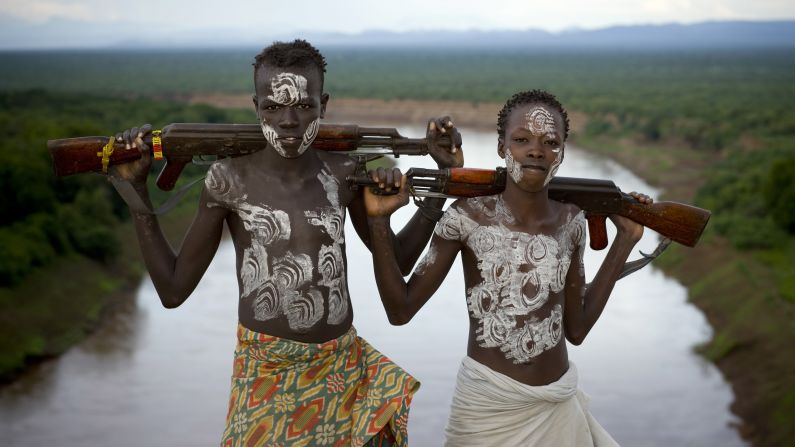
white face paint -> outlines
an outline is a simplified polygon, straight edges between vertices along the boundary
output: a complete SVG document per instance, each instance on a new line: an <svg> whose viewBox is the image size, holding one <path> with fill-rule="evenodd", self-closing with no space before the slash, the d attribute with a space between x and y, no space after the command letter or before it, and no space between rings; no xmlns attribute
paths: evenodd
<svg viewBox="0 0 795 447"><path fill-rule="evenodd" d="M506 168L508 173L515 183L519 183L522 179L523 175L521 165L515 161L513 157L509 147L506 147L506 153L505 158Z"/></svg>
<svg viewBox="0 0 795 447"><path fill-rule="evenodd" d="M305 152L311 145L317 136L319 129L319 119L314 119L307 128L302 138L302 142L294 155L290 155L281 143L275 130L263 121L261 124L261 128L264 136L269 145L274 148L279 155L286 158L296 158Z"/></svg>
<svg viewBox="0 0 795 447"><path fill-rule="evenodd" d="M554 134L556 129L553 115L547 110L541 107L536 107L529 110L525 115L527 121L526 128L535 136L543 136L552 133Z"/></svg>
<svg viewBox="0 0 795 447"><path fill-rule="evenodd" d="M297 105L303 100L309 97L307 90L307 79L303 76L298 74L287 72L279 73L271 79L271 87L273 94L267 96L268 99L278 104L289 107ZM264 136L268 142L282 157L289 158L294 158L301 155L309 148L316 137L319 129L319 118L311 122L303 134L301 143L295 154L289 154L278 139L278 134L272 126L263 120L261 124L262 131Z"/></svg>
<svg viewBox="0 0 795 447"><path fill-rule="evenodd" d="M553 115L549 111L542 107L536 107L529 110L525 115L527 122L525 127L535 136L541 137L546 136L553 136L557 139L557 129ZM555 158L551 164L544 182L544 186L547 186L557 171L562 160L561 155L561 147L557 147L551 151L556 154Z"/></svg>
<svg viewBox="0 0 795 447"><path fill-rule="evenodd" d="M309 96L307 93L307 79L301 75L288 72L283 72L278 74L271 79L271 88L274 93L266 98L276 103L287 106L293 106Z"/></svg>
<svg viewBox="0 0 795 447"><path fill-rule="evenodd" d="M561 339L560 330L562 315L559 304L554 307L550 316L540 322L534 321L524 323L521 327L518 320L541 308L548 302L551 293L560 293L565 288L565 281L574 248L584 241L584 217L582 212L575 216L553 236L511 231L494 218L490 218L490 222L480 225L461 211L451 207L436 227L436 234L446 238L463 241L474 253L482 281L467 290L467 303L470 314L479 322L475 330L479 346L486 348L498 348L516 363L525 363L542 352L556 346ZM479 206L476 199L467 199L467 204L477 211Z"/></svg>

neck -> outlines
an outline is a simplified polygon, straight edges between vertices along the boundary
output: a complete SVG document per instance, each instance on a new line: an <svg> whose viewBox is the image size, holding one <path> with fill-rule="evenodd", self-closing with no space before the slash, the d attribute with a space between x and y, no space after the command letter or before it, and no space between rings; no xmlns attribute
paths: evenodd
<svg viewBox="0 0 795 447"><path fill-rule="evenodd" d="M548 196L548 187L546 186L539 191L531 192L522 189L518 186L513 181L509 180L502 194L502 198L515 218L521 222L527 222L531 220L536 220L540 217L545 216L549 213L550 203Z"/></svg>
<svg viewBox="0 0 795 447"><path fill-rule="evenodd" d="M266 149L259 152L260 156L257 162L261 164L261 169L281 175L287 175L295 177L299 177L307 172L315 172L307 168L315 165L319 160L313 148L309 148L299 156L294 158L287 158L282 156L272 147L269 144Z"/></svg>

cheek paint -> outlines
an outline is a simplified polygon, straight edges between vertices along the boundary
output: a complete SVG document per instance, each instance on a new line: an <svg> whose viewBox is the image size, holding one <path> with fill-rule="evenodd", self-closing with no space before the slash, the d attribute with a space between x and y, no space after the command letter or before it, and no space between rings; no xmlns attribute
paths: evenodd
<svg viewBox="0 0 795 447"><path fill-rule="evenodd" d="M303 136L302 142L298 150L298 155L303 154L310 146L317 136L319 129L319 119L316 119L310 123Z"/></svg>
<svg viewBox="0 0 795 447"><path fill-rule="evenodd" d="M288 158L286 152L278 140L276 131L272 127L268 125L263 122L261 125L262 131L265 138L271 147L273 147L276 152L283 157Z"/></svg>
<svg viewBox="0 0 795 447"><path fill-rule="evenodd" d="M551 165L544 182L544 186L547 186L556 173L561 163L562 158L561 155L561 148L557 148L552 152L556 153L556 157Z"/></svg>
<svg viewBox="0 0 795 447"><path fill-rule="evenodd" d="M510 148L506 148L506 153L505 160L507 171L515 183L519 183L522 179L523 175L522 172L521 165L514 160L511 153Z"/></svg>

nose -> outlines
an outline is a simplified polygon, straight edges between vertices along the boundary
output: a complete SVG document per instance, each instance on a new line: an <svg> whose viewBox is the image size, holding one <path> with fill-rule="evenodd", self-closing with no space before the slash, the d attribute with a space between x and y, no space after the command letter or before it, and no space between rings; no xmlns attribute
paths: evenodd
<svg viewBox="0 0 795 447"><path fill-rule="evenodd" d="M282 128L293 128L297 127L299 123L298 116L294 108L289 106L284 108L284 110L279 121L279 126Z"/></svg>
<svg viewBox="0 0 795 447"><path fill-rule="evenodd" d="M540 143L533 141L528 145L527 154L528 157L534 159L540 159L544 158L544 152L542 147Z"/></svg>

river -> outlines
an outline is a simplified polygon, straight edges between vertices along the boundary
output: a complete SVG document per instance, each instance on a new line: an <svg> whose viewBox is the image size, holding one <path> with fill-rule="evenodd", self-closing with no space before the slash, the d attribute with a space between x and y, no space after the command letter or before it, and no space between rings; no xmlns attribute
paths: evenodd
<svg viewBox="0 0 795 447"><path fill-rule="evenodd" d="M216 446L223 430L235 338L237 285L234 276L235 261L232 243L225 239L211 267L190 299L176 311L163 309L148 278L144 278L135 297L96 333L58 359L44 363L16 382L0 390L0 445L17 447L150 446ZM619 443L628 446L744 446L733 426L737 419L729 412L733 392L715 367L692 352L694 346L710 338L711 330L700 311L687 302L687 289L652 266L619 281L600 320L581 346L570 346L569 354L580 370L581 388L592 397L591 412ZM460 260L438 292L408 325L394 328L388 323L376 291L369 254L348 222L346 226L350 290L358 333L423 383L412 404L409 427L412 446L440 446L459 363L466 349L467 317ZM569 146L558 175L611 179L624 191L640 190L656 198L658 192L622 166ZM495 134L463 129L466 166L491 168L499 165ZM604 252L589 251L585 260L589 280L597 270ZM647 229L637 248L650 253L656 245L657 235ZM399 167L434 167L430 160L400 157ZM415 209L412 204L395 214L393 226L399 228ZM404 128L403 135L419 136L423 129Z"/></svg>

